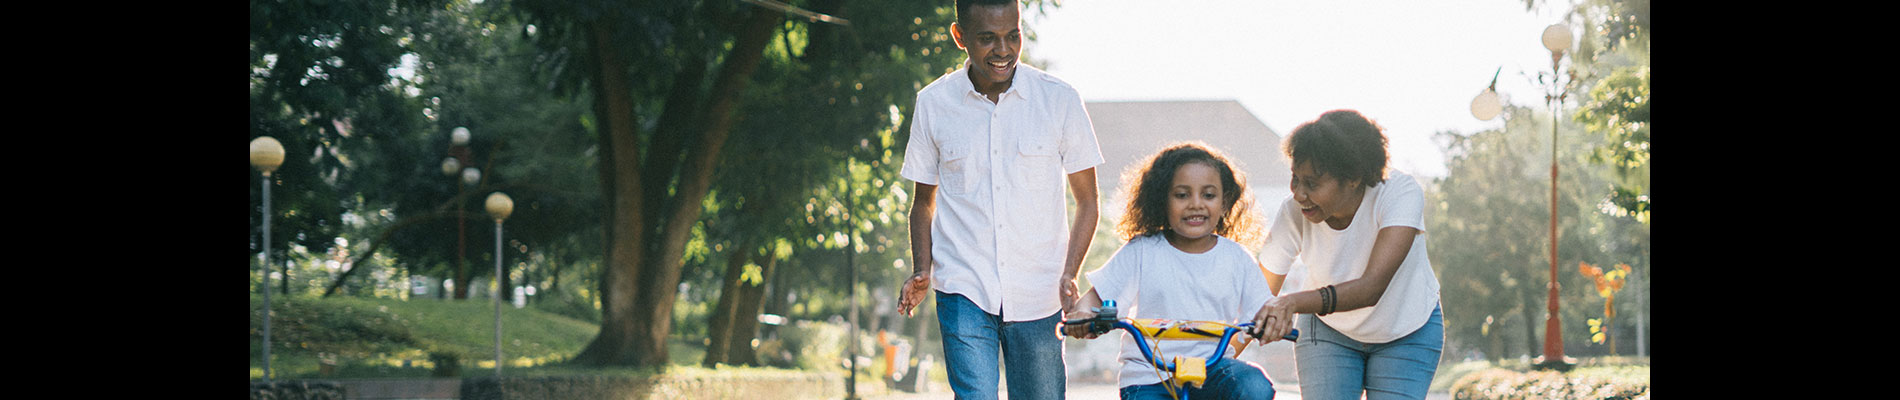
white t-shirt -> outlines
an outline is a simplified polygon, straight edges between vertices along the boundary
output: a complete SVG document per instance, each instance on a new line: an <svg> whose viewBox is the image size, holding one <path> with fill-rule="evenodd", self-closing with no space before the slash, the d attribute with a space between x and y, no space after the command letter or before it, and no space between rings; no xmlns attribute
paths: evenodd
<svg viewBox="0 0 1900 400"><path fill-rule="evenodd" d="M1240 244L1221 236L1215 246L1207 252L1196 254L1186 253L1169 244L1162 234L1135 237L1121 248L1100 268L1086 274L1101 300L1116 300L1119 317L1214 321L1229 323L1248 322L1272 296L1264 275L1254 257ZM1122 332L1120 361L1119 386L1143 385L1157 383L1161 380L1152 366L1144 357L1132 338L1124 331L1116 330ZM1158 357L1169 360L1178 355L1212 359L1218 343L1214 341L1159 340ZM1235 350L1230 346L1225 356L1231 357Z"/></svg>
<svg viewBox="0 0 1900 400"><path fill-rule="evenodd" d="M1100 165L1104 160L1079 92L1060 80L1028 65L1018 65L1012 85L993 102L974 89L966 66L941 77L918 92L900 176L919 183L937 185L934 218L931 222L932 285L936 290L964 295L986 312L1012 322L1047 318L1061 310L1058 287L1068 249L1069 229L1066 216L1067 175Z"/></svg>
<svg viewBox="0 0 1900 400"><path fill-rule="evenodd" d="M1365 274L1378 230L1386 227L1401 226L1416 228L1420 231L1376 306L1347 311L1339 311L1319 318L1329 326L1355 340L1366 343L1386 343L1404 336L1423 326L1439 299L1439 283L1427 258L1425 228L1423 218L1424 199L1420 185L1411 175L1392 169L1384 182L1368 189L1350 224L1343 230L1335 230L1325 223L1310 223L1301 214L1299 205L1290 197L1283 201L1270 226L1269 236L1259 255L1263 267L1272 273L1285 275L1297 256L1305 263L1304 289L1316 288L1356 279ZM1282 288L1286 293L1296 288Z"/></svg>

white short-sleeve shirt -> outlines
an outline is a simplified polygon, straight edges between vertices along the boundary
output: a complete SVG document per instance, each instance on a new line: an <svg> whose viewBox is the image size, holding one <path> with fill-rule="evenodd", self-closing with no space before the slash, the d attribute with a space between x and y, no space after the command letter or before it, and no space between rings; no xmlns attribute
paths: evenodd
<svg viewBox="0 0 1900 400"><path fill-rule="evenodd" d="M1061 310L1058 287L1068 246L1065 191L1067 175L1100 165L1104 160L1079 93L1065 82L1028 65L1018 65L1011 87L991 102L971 83L966 66L940 77L918 92L900 176L919 183L936 185L935 216L931 223L932 285L936 290L964 295L986 312L1002 316L1006 322L1047 318Z"/></svg>
<svg viewBox="0 0 1900 400"><path fill-rule="evenodd" d="M1087 274L1093 288L1102 300L1116 300L1119 317L1212 321L1227 323L1247 322L1273 296L1264 275L1252 254L1239 244L1225 237L1217 237L1218 241L1211 250L1197 254L1184 252L1170 245L1161 234L1135 237L1121 248L1100 268ZM1118 386L1156 384L1160 379L1131 337L1122 332ZM1212 359L1217 341L1152 341L1166 357L1188 356ZM1225 356L1235 354L1236 349L1229 347Z"/></svg>
<svg viewBox="0 0 1900 400"><path fill-rule="evenodd" d="M1378 303L1371 307L1333 313L1319 318L1329 326L1355 340L1367 343L1386 343L1404 336L1423 326L1439 299L1439 285L1427 255L1423 214L1424 200L1420 185L1411 175L1392 169L1383 183L1368 189L1351 223L1343 230L1335 230L1324 223L1310 223L1301 214L1299 205L1290 197L1283 201L1270 226L1269 237L1258 255L1263 267L1272 273L1285 275L1296 258L1304 261L1306 268L1303 287L1309 289L1340 283L1361 277L1368 267L1374 242L1380 229L1393 226L1413 227L1420 231Z"/></svg>

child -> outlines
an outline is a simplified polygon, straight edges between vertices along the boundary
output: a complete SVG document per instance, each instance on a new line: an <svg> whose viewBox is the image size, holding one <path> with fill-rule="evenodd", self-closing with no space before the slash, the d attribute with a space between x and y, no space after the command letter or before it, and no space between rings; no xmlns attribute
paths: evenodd
<svg viewBox="0 0 1900 400"><path fill-rule="evenodd" d="M1426 252L1423 218L1424 199L1421 186L1412 176L1387 168L1386 139L1379 126L1353 110L1334 110L1300 126L1286 137L1283 148L1292 166L1291 196L1282 202L1259 257L1276 297L1263 306L1254 320L1265 338L1297 328L1302 336L1294 346L1302 396L1309 398L1425 398L1444 344L1442 311L1439 306L1439 287ZM1281 293L1281 285L1295 258L1305 262L1304 291Z"/></svg>
<svg viewBox="0 0 1900 400"><path fill-rule="evenodd" d="M1271 297L1263 272L1243 242L1252 242L1258 218L1245 191L1244 175L1218 152L1196 142L1172 145L1126 173L1124 191L1130 199L1117 231L1127 242L1104 266L1087 274L1093 288L1079 299L1064 319L1093 318L1092 306L1100 305L1103 299L1115 300L1127 317L1219 321L1246 321ZM1257 365L1231 358L1237 351L1215 356L1216 341L1152 341L1161 355L1202 357L1219 360L1207 369L1204 387L1188 390L1193 398L1272 398L1272 384ZM1122 340L1120 380L1121 398L1173 398L1160 376L1129 337ZM1068 336L1093 340L1082 324L1064 328Z"/></svg>

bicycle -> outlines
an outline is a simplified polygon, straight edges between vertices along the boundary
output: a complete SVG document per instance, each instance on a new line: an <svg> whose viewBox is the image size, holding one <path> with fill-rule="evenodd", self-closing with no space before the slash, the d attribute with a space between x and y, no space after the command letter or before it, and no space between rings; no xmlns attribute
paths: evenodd
<svg viewBox="0 0 1900 400"><path fill-rule="evenodd" d="M1063 326L1085 324L1090 333L1099 335L1115 329L1121 329L1129 333L1146 360L1158 371L1165 372L1168 376L1162 382L1169 392L1182 400L1187 400L1188 394L1185 389L1190 385L1196 388L1201 387L1207 377L1205 371L1223 356L1233 335L1255 325L1251 322L1232 324L1214 321L1174 320L1146 318L1117 318L1114 300L1104 300L1101 307L1091 308L1097 314L1091 318L1062 321ZM1219 340L1211 358L1177 355L1171 359L1157 359L1155 351L1146 338L1156 340ZM1281 338L1296 342L1299 334L1296 328Z"/></svg>

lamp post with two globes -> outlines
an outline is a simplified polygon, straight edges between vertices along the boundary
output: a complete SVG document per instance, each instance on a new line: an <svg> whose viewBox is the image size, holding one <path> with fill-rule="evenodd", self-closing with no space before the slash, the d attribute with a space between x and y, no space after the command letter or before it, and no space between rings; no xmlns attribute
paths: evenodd
<svg viewBox="0 0 1900 400"><path fill-rule="evenodd" d="M457 240L458 246L456 270L453 280L456 299L465 299L467 294L467 282L466 245L465 240L466 232L464 210L464 203L461 199L465 189L480 182L480 171L470 165L471 152L468 146L471 135L467 127L455 127L451 133L451 145L448 150L449 157L445 158L441 165L441 170L445 176L452 178L460 178L457 188L456 216L458 228Z"/></svg>
<svg viewBox="0 0 1900 400"><path fill-rule="evenodd" d="M1542 355L1534 361L1534 368L1567 371L1576 365L1574 359L1565 357L1559 315L1559 287L1557 270L1558 232L1558 218L1557 214L1559 165L1557 154L1557 136L1562 102L1568 90L1564 85L1561 64L1562 57L1572 44L1573 38L1570 26L1561 23L1548 26L1542 36L1542 44L1551 52L1552 68L1553 72L1550 91L1546 95L1546 101L1552 104L1551 155L1550 177L1551 181L1549 238L1549 275L1547 307L1546 332ZM1501 112L1502 105L1495 90L1496 74L1490 86L1473 99L1471 106L1472 115L1481 120L1490 120ZM1573 68L1571 72L1573 82L1575 72Z"/></svg>
<svg viewBox="0 0 1900 400"><path fill-rule="evenodd" d="M1534 365L1537 369L1552 369L1566 372L1576 364L1573 360L1565 356L1560 327L1558 291L1560 287L1557 270L1558 243L1557 238L1558 220L1557 213L1559 165L1557 155L1557 135L1563 98L1567 95L1567 88L1562 82L1561 59L1571 45L1573 37L1570 27L1562 22L1547 27L1542 36L1543 45L1551 52L1553 74L1551 83L1553 94L1547 94L1546 100L1552 103L1552 136L1550 217L1549 252L1550 265L1548 291L1548 299L1544 353Z"/></svg>

